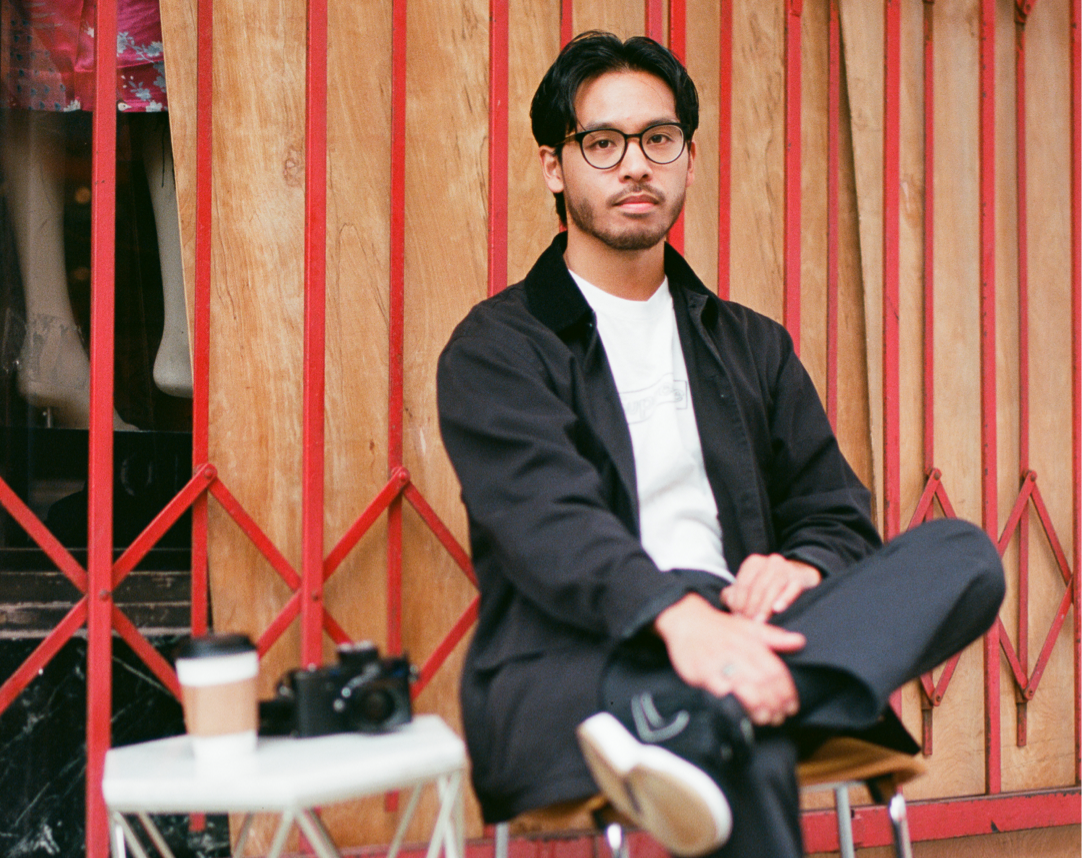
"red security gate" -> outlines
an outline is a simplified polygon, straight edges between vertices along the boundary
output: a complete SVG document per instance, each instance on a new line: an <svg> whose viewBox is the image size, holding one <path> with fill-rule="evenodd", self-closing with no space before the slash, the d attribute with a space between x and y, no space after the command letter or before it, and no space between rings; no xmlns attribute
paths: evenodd
<svg viewBox="0 0 1082 858"><path fill-rule="evenodd" d="M326 0L308 2L306 86L304 357L301 561L295 569L219 477L209 455L213 80L213 1L197 0L198 43L192 479L118 559L113 559L113 307L116 128L110 111L94 113L90 428L88 550L85 569L2 480L0 503L83 595L67 615L0 689L0 712L7 708L68 639L85 626L88 642L87 785L87 855L104 858L108 840L99 783L110 736L112 634L118 633L170 690L179 691L173 671L112 600L115 589L182 514L192 510L192 631L206 631L208 623L208 501L212 496L292 590L292 596L257 641L262 656L298 618L301 631L299 660L314 664L322 659L323 634L342 642L349 636L324 605L324 585L373 524L387 514L387 649L402 649L403 499L413 508L463 572L473 580L467 553L412 480L403 455L406 243L407 0L393 0L391 16L391 194L388 328L387 481L329 553L324 554L328 18ZM1004 553L1015 544L1016 637L999 621L984 641L985 795L917 803L910 816L915 840L1077 823L1080 747L1079 592L1082 492L1082 344L1080 201L1080 12L1077 0L1069 4L1070 134L1071 457L1071 539L1061 540L1030 464L1029 259L1031 242L1027 227L1027 22L1042 3L1017 1L1015 35L1015 146L1018 342L1017 439L1002 441L998 418L1005 405L998 379L997 282L1011 279L997 264L997 149L996 3L979 0L980 424L982 524ZM881 400L883 529L889 538L903 529L903 334L900 328L902 245L903 72L905 55L902 0L883 3ZM1075 785L1043 791L1003 791L1000 666L1005 661L1018 693L1016 745L1026 743L1027 711L1069 616L1073 625ZM936 2L913 3L924 16L923 63L923 385L921 394L924 489L909 517L914 524L937 512L952 516L951 468L939 458L936 442L936 301L935 158L938 123L935 107ZM804 313L804 154L806 7L800 0L779 0L784 6L784 85L783 318L799 347ZM841 16L838 0L825 0L827 31L813 36L828 45L826 113L826 348L824 396L832 422L839 407L838 325L841 160L844 148ZM492 0L489 19L488 292L495 293L508 281L509 179L509 3ZM732 292L733 30L734 3L718 0L717 167L717 285L723 298ZM1051 554L1064 591L1035 660L1029 652L1030 556L1037 550ZM645 0L642 30L686 55L689 0ZM97 104L111 103L116 60L116 1L99 0L96 47ZM466 634L476 617L475 599L422 664L419 694ZM933 750L933 712L944 702L957 662L921 682L925 751ZM1022 486L1005 519L1001 514L1000 447L1016 443ZM805 816L809 852L836 848L830 814L814 811ZM890 842L873 817L857 810L858 843L874 845ZM566 42L575 31L575 3L561 0L560 39ZM679 249L686 243L683 221L671 237Z"/></svg>

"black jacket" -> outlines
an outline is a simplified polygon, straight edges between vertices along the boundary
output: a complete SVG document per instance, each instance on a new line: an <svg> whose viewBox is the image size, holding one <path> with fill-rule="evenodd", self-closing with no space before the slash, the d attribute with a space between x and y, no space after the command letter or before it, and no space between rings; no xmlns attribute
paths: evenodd
<svg viewBox="0 0 1082 858"><path fill-rule="evenodd" d="M611 647L645 630L660 611L694 589L715 600L724 581L704 573L670 574L660 572L640 545L634 463L630 435L591 310L562 261L566 238L560 235L521 282L476 306L455 330L438 363L438 401L443 440L458 475L468 516L473 563L481 589L480 614L462 678L463 719L473 767L473 778L486 820L495 821L532 807L591 794L595 789L575 745L573 726L597 710L597 677ZM735 572L748 554L777 552L835 575L881 544L868 512L869 497L840 452L814 386L793 351L791 337L777 322L709 293L679 254L667 246L665 260L709 481L716 498L727 564Z"/></svg>

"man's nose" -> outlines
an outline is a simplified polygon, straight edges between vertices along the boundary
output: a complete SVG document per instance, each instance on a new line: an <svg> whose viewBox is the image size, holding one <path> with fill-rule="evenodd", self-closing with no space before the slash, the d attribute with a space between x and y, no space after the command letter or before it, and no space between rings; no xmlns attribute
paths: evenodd
<svg viewBox="0 0 1082 858"><path fill-rule="evenodd" d="M652 163L644 154L641 143L641 138L632 138L627 141L627 146L623 157L620 163L621 174L632 179L639 180L651 174L652 170Z"/></svg>

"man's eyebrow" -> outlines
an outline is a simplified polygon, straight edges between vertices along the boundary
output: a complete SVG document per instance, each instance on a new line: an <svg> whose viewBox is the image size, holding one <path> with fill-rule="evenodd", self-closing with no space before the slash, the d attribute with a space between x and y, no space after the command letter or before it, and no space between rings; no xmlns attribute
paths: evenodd
<svg viewBox="0 0 1082 858"><path fill-rule="evenodd" d="M588 132L602 130L620 130L614 122L599 121L588 125L582 125L581 132ZM680 125L679 119L670 117L664 117L649 120L642 125L640 130L644 130L659 125Z"/></svg>

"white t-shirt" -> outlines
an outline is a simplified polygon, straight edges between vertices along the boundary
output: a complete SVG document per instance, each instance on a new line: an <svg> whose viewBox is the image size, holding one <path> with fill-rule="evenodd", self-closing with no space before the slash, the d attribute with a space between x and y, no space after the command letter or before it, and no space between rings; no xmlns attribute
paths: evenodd
<svg viewBox="0 0 1082 858"><path fill-rule="evenodd" d="M642 545L659 568L666 571L675 568L700 569L733 580L722 551L722 538L716 503L708 481L688 383L688 376L676 325L672 299L666 279L647 301L624 300L597 288L572 272L572 276L596 315L598 329L615 381L630 430L635 462Z"/></svg>

